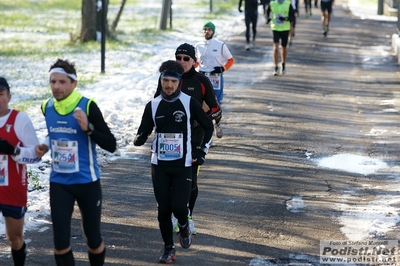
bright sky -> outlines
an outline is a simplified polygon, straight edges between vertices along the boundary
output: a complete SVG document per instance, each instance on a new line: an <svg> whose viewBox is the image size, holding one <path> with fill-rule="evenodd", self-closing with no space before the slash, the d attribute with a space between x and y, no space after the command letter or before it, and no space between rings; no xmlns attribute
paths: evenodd
<svg viewBox="0 0 400 266"><path fill-rule="evenodd" d="M127 150L131 147L145 104L152 98L157 84L159 66L162 62L173 58L176 47L185 42L194 44L202 39L201 28L206 21L192 19L186 28L168 33L163 42L139 46L127 51L111 51L106 53L106 73L100 81L79 88L85 97L94 98L101 108L104 117L117 139L120 150L120 157L108 154L108 159L115 159L128 156ZM343 210L343 215L339 218L343 233L350 239L362 239L371 235L371 231L382 232L389 230L398 222L400 218L383 219L387 213L378 212L377 209L384 209L397 214L398 210L391 206L399 201L380 196L374 201L364 206L352 208L343 200L339 207ZM2 60L2 69L0 74L6 76L12 88L13 97L11 104L30 97L34 98L48 91L48 75L47 71L56 58L46 58L32 62L25 59L17 58L13 60ZM42 171L38 168L43 164L29 165L29 169L38 173L38 177L45 189L37 190L28 193L29 207L26 216L25 230L51 230L51 225L47 218L49 214L48 184L49 168ZM318 166L368 175L377 171L386 164L378 159L373 159L351 154L343 154L321 159L316 162ZM231 19L213 20L216 25L216 37L229 43L229 38L244 31L243 14L236 11ZM96 75L100 72L100 53L94 54L83 54L78 57L71 58L65 57L75 62L78 70L78 77ZM47 133L42 115L38 106L27 111L32 120L40 140L43 140ZM307 207L304 203L301 195L296 195L286 203L288 211L295 212L307 211ZM358 0L349 0L352 10L363 11L363 17L375 17L376 9L371 7L360 10ZM262 259L255 259L252 265L269 265ZM4 235L4 220L0 215L0 235ZM9 37L18 33L8 32ZM43 160L49 160L48 154ZM146 57L147 53L155 56ZM25 38L33 38L28 34ZM366 221L364 213L368 213ZM367 169L365 162L369 162Z"/></svg>

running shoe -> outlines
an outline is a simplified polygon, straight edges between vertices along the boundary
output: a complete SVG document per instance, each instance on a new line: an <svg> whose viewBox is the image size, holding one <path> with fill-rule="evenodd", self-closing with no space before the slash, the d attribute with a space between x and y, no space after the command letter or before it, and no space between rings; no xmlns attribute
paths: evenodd
<svg viewBox="0 0 400 266"><path fill-rule="evenodd" d="M279 71L278 67L275 67L275 69L273 73L274 76L278 76L279 75Z"/></svg>
<svg viewBox="0 0 400 266"><path fill-rule="evenodd" d="M330 28L326 27L325 26L323 35L326 37L328 35L329 29Z"/></svg>
<svg viewBox="0 0 400 266"><path fill-rule="evenodd" d="M215 133L217 137L218 138L222 138L223 134L223 131L221 126L219 125L221 124L215 124Z"/></svg>
<svg viewBox="0 0 400 266"><path fill-rule="evenodd" d="M159 257L158 262L158 263L162 263L169 264L176 260L175 246L166 246L163 250L163 254Z"/></svg>
<svg viewBox="0 0 400 266"><path fill-rule="evenodd" d="M250 45L246 45L245 49L247 50L245 51L250 51Z"/></svg>
<svg viewBox="0 0 400 266"><path fill-rule="evenodd" d="M282 63L281 68L281 73L284 74L286 73L285 63Z"/></svg>
<svg viewBox="0 0 400 266"><path fill-rule="evenodd" d="M184 226L180 226L179 224L179 241L182 248L186 249L190 247L192 243L192 234L190 230L189 222L187 222Z"/></svg>
<svg viewBox="0 0 400 266"><path fill-rule="evenodd" d="M171 217L172 225L172 229L173 233L177 233L179 230L178 224L178 220L174 215L173 213Z"/></svg>
<svg viewBox="0 0 400 266"><path fill-rule="evenodd" d="M194 221L192 220L192 216L188 216L188 218L190 230L192 234L192 235L196 235L197 233L196 229L194 225Z"/></svg>

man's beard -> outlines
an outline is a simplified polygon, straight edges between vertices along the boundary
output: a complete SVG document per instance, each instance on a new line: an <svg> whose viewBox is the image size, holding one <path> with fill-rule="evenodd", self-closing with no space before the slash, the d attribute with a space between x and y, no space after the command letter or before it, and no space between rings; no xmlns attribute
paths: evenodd
<svg viewBox="0 0 400 266"><path fill-rule="evenodd" d="M212 36L211 34L208 38L206 34L205 38L207 40L208 40L212 39L214 34L212 34Z"/></svg>

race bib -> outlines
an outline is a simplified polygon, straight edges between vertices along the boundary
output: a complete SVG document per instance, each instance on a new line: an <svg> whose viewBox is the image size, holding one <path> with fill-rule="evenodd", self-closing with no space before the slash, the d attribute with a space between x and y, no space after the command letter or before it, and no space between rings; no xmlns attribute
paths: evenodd
<svg viewBox="0 0 400 266"><path fill-rule="evenodd" d="M160 160L167 161L171 161L175 160L180 159L183 157L183 135L180 133L158 133L158 159Z"/></svg>
<svg viewBox="0 0 400 266"><path fill-rule="evenodd" d="M6 155L0 155L0 186L7 186L9 185L8 168L8 156Z"/></svg>
<svg viewBox="0 0 400 266"><path fill-rule="evenodd" d="M214 90L219 90L221 89L220 85L221 75L218 73L212 73L214 74L209 73L205 73L205 74L209 79L212 85Z"/></svg>
<svg viewBox="0 0 400 266"><path fill-rule="evenodd" d="M78 144L78 141L73 141L61 139L61 140L51 140L52 149L53 171L60 173L70 173L79 172Z"/></svg>

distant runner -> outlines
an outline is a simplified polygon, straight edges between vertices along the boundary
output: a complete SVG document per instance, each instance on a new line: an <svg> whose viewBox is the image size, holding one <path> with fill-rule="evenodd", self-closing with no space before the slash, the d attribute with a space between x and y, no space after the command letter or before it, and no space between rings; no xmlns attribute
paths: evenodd
<svg viewBox="0 0 400 266"><path fill-rule="evenodd" d="M267 10L267 24L271 21L271 28L273 32L274 52L273 58L275 66L273 74L275 76L280 75L278 73L285 74L286 70L285 65L288 51L287 47L289 34L291 26L290 24L293 20L294 14L294 10L292 6L291 2L284 0L274 0L270 2L270 5ZM279 43L282 47L281 58L281 72L279 72L278 61L279 63ZM272 12L272 18L269 16Z"/></svg>
<svg viewBox="0 0 400 266"><path fill-rule="evenodd" d="M305 14L306 18L307 18L312 15L312 0L304 0L305 6Z"/></svg>
<svg viewBox="0 0 400 266"><path fill-rule="evenodd" d="M321 4L322 18L321 16L323 31L323 35L326 37L328 35L329 29L329 25L331 18L332 9L334 4L334 0L321 0Z"/></svg>

